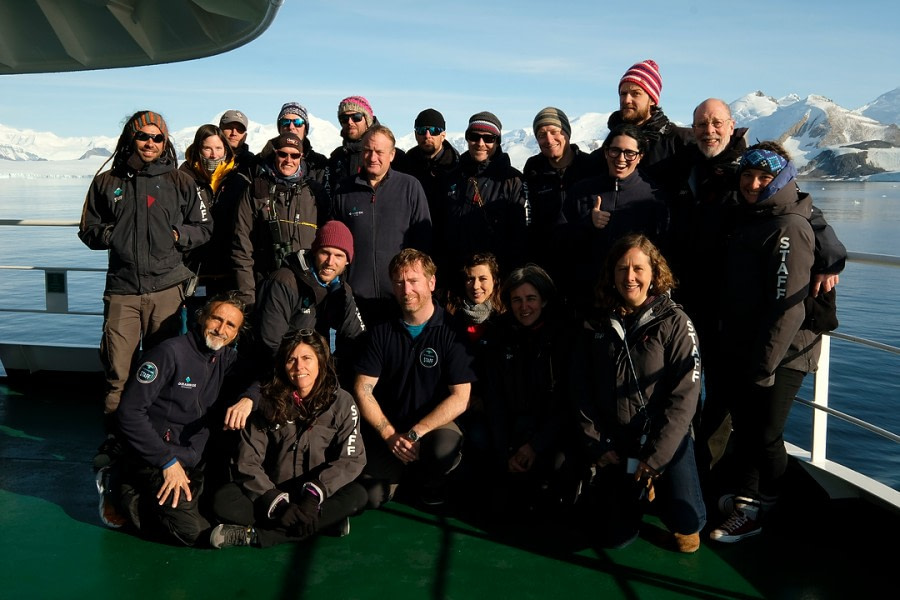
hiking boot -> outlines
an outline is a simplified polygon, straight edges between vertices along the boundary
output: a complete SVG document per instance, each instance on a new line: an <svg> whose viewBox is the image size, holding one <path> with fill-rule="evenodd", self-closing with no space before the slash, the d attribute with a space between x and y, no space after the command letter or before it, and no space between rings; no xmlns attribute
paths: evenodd
<svg viewBox="0 0 900 600"><path fill-rule="evenodd" d="M682 553L694 553L700 548L700 536L698 532L690 534L673 533L674 545L675 550Z"/></svg>
<svg viewBox="0 0 900 600"><path fill-rule="evenodd" d="M100 445L92 461L93 471L97 472L104 468L108 467L115 463L122 454L123 450L122 446L117 437L113 434L108 434L107 438Z"/></svg>
<svg viewBox="0 0 900 600"><path fill-rule="evenodd" d="M96 487L99 495L99 506L98 508L101 522L108 527L115 529L120 528L126 524L127 520L119 511L112 497L109 480L109 467L104 467L97 471L95 478Z"/></svg>
<svg viewBox="0 0 900 600"><path fill-rule="evenodd" d="M225 547L238 546L259 546L258 535L255 528L228 524L219 524L211 531L210 538L210 543L212 547L217 549Z"/></svg>
<svg viewBox="0 0 900 600"><path fill-rule="evenodd" d="M762 532L759 518L760 508L760 503L752 499L736 495L734 499L734 509L730 516L721 526L710 533L710 539L726 543L733 543Z"/></svg>

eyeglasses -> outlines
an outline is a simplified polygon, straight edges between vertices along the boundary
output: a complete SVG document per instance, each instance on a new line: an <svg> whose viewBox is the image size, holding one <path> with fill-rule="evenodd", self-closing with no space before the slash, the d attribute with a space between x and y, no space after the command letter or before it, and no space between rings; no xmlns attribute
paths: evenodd
<svg viewBox="0 0 900 600"><path fill-rule="evenodd" d="M427 133L434 137L439 135L445 131L445 129L440 127L434 126L421 126L414 129L416 135L424 136Z"/></svg>
<svg viewBox="0 0 900 600"><path fill-rule="evenodd" d="M284 118L279 120L278 124L280 128L287 127L292 124L298 128L304 125L307 122L301 118L287 119L289 118Z"/></svg>
<svg viewBox="0 0 900 600"><path fill-rule="evenodd" d="M166 139L164 134L161 133L153 135L147 133L143 131L137 131L133 136L135 140L140 141L146 141L151 140L158 144L163 143Z"/></svg>
<svg viewBox="0 0 900 600"><path fill-rule="evenodd" d="M291 153L279 150L277 150L276 155L280 158L284 159L289 158L293 160L299 160L303 154L297 153Z"/></svg>
<svg viewBox="0 0 900 600"><path fill-rule="evenodd" d="M711 124L715 130L719 130L733 120L731 119L727 119L723 120L718 119L714 120L697 123L694 123L692 126L697 129L706 130Z"/></svg>
<svg viewBox="0 0 900 600"><path fill-rule="evenodd" d="M338 119L341 124L347 124L351 119L354 123L358 123L364 120L365 116L361 113L358 112L350 114L342 114L338 116Z"/></svg>
<svg viewBox="0 0 900 600"><path fill-rule="evenodd" d="M632 162L639 156L640 152L634 150L624 149L616 147L608 147L605 151L608 157L615 159L624 156L626 162Z"/></svg>
<svg viewBox="0 0 900 600"><path fill-rule="evenodd" d="M474 132L466 132L465 139L470 142L476 143L480 140L487 144L494 144L497 140L498 136L493 134L481 134Z"/></svg>

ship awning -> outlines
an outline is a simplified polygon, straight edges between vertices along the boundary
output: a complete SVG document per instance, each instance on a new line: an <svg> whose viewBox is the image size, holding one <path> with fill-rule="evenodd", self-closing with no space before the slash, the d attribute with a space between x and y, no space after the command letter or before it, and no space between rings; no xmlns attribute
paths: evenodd
<svg viewBox="0 0 900 600"><path fill-rule="evenodd" d="M38 73L87 70L160 64L205 57L225 52L248 43L268 28L284 0L0 0L0 74Z"/></svg>

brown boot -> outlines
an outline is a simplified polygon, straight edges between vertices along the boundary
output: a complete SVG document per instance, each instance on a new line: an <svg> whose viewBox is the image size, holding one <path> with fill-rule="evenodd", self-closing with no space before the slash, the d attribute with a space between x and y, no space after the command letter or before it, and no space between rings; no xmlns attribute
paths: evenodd
<svg viewBox="0 0 900 600"><path fill-rule="evenodd" d="M700 543L700 538L699 533L696 532L691 534L684 534L674 533L673 535L675 548L678 552L685 553L693 553L699 549Z"/></svg>

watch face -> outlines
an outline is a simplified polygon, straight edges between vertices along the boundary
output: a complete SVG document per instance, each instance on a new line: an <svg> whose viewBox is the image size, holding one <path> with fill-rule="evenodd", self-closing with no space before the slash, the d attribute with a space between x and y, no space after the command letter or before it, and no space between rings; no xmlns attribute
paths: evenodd
<svg viewBox="0 0 900 600"><path fill-rule="evenodd" d="M410 441L414 442L418 441L419 437L417 433L413 430L411 430L407 433L407 437Z"/></svg>

